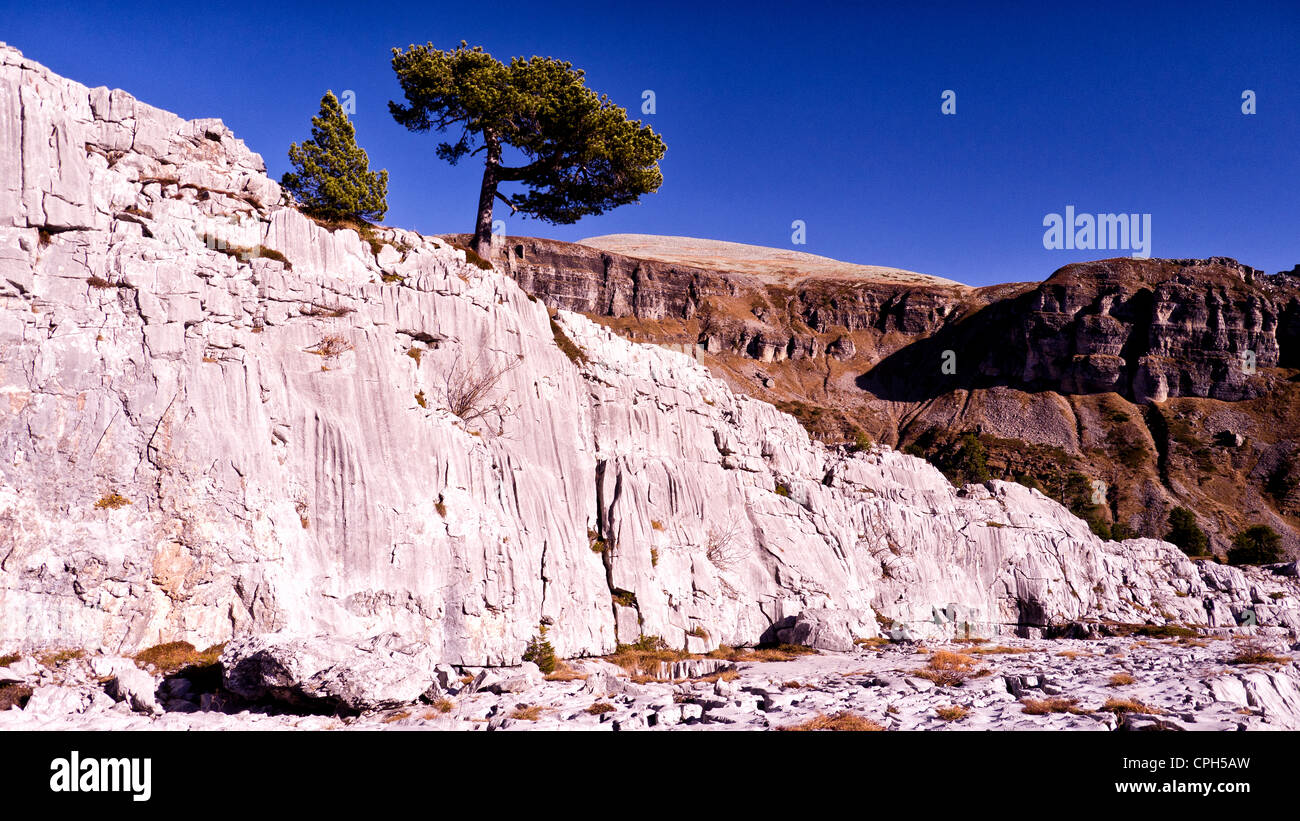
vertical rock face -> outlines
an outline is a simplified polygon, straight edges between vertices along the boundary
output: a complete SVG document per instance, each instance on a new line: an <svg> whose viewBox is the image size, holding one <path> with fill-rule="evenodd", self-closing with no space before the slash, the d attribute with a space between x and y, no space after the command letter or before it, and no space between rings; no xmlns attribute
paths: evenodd
<svg viewBox="0 0 1300 821"><path fill-rule="evenodd" d="M217 120L185 121L112 90L84 88L0 47L0 485L0 649L69 646L125 652L172 640L204 645L256 634L323 636L358 643L395 634L421 660L473 665L515 664L541 624L561 655L597 654L649 634L695 650L786 635L822 635L837 646L888 627L919 632L1032 630L1088 618L1224 623L1250 602L1250 578L1235 568L1197 568L1170 545L1149 540L1107 543L1042 494L999 482L958 492L924 462L885 449L851 456L810 441L795 419L729 389L686 356L629 342L567 310L553 318L504 274L477 269L441 240L380 228L373 246L348 229L329 233L286 204L261 162ZM451 413L456 388L478 375L500 374L487 396L501 414ZM1300 613L1258 605L1259 623L1300 626Z"/></svg>

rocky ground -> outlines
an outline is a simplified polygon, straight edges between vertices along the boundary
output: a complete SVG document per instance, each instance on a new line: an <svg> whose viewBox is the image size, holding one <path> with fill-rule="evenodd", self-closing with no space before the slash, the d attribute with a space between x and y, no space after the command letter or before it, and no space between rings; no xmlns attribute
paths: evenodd
<svg viewBox="0 0 1300 821"><path fill-rule="evenodd" d="M628 658L572 660L546 678L531 663L508 669L442 668L437 684L416 702L352 715L292 713L270 704L233 704L229 693L204 686L200 677L155 677L127 659L103 657L20 659L0 668L0 704L20 686L32 690L25 705L0 712L0 729L171 729L644 730L650 729L743 730L828 729L859 730L1136 730L1219 730L1300 729L1300 647L1275 636L1187 636L1037 641L1018 639L952 643L868 642L847 653L810 652L779 661L684 660L659 670L665 678L628 674Z"/></svg>

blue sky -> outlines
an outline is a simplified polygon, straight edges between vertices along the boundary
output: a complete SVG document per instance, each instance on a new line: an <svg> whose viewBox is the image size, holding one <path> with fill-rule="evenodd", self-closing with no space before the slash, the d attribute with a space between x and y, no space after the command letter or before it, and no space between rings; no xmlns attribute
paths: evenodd
<svg viewBox="0 0 1300 821"><path fill-rule="evenodd" d="M703 3L658 4L570 3L199 4L3 2L0 6L0 38L52 69L86 84L124 88L142 100L189 117L219 117L265 158L274 177L286 170L288 143L304 140L323 91L355 91L357 138L375 167L390 170L388 223L431 233L471 231L481 170L471 159L452 169L434 156L435 137L409 133L391 121L386 103L401 96L389 64L391 47L431 41L449 49L465 39L500 57L540 54L566 59L587 71L588 84L651 124L668 144L662 190L633 205L565 227L511 217L508 233L568 239L619 232L685 235L786 247L863 263L897 266L978 284L1041 279L1068 262L1121 255L1126 251L1046 250L1043 218L1072 204L1079 213L1150 213L1153 257L1232 256L1267 271L1290 270L1300 257L1300 3L1074 3L933 4ZM1241 94L1248 88L1257 94L1257 114L1243 115ZM791 246L792 221L805 221L807 245ZM940 114L942 91L956 91L956 115ZM656 93L656 114L639 113L645 88Z"/></svg>

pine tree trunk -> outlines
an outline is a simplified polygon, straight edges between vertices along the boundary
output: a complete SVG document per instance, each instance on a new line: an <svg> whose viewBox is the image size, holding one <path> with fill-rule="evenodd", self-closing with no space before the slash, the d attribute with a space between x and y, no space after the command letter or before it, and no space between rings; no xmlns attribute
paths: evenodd
<svg viewBox="0 0 1300 821"><path fill-rule="evenodd" d="M501 147L499 139L495 135L485 134L485 142L487 149L487 154L481 188L475 231L471 243L472 249L486 260L490 255L490 251L493 217L493 209L498 183L498 170L501 160Z"/></svg>

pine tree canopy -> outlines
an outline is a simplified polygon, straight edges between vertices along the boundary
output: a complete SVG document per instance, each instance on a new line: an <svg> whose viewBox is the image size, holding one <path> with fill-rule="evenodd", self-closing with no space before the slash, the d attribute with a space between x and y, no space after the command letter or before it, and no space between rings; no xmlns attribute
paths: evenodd
<svg viewBox="0 0 1300 821"><path fill-rule="evenodd" d="M507 65L463 41L456 50L442 51L429 44L393 50L392 64L407 103L389 102L396 122L415 132L452 130L455 140L438 145L436 155L452 164L469 155L485 152L485 168L475 235L476 246L489 237L493 199L502 199L512 209L553 224L567 224L638 200L642 194L655 192L663 181L658 164L666 149L662 139L648 126L628 119L627 111L584 85L584 72L563 61L548 57L514 58ZM527 162L513 167L502 165L502 146L512 146ZM496 190L500 182L520 182L525 190L508 197Z"/></svg>
<svg viewBox="0 0 1300 821"><path fill-rule="evenodd" d="M312 138L301 145L292 143L288 154L295 171L285 173L281 184L300 201L305 209L319 216L332 219L347 218L371 221L381 221L387 210L386 200L388 171L370 172L368 166L368 155L355 142L355 129L331 90L321 98L320 113L312 119Z"/></svg>

